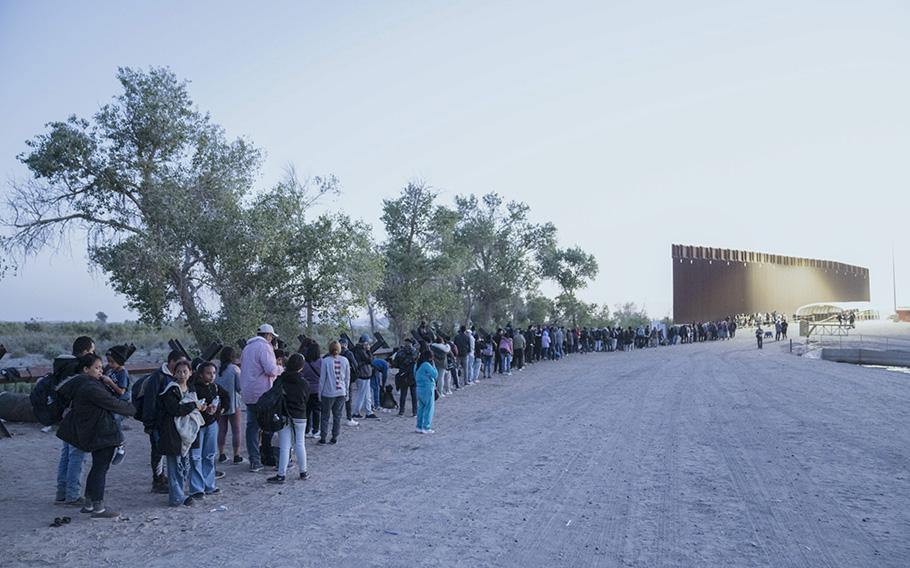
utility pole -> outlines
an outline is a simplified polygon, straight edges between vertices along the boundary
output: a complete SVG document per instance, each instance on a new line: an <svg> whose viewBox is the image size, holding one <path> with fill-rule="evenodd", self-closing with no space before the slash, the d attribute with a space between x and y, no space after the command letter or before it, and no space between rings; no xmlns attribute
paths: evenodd
<svg viewBox="0 0 910 568"><path fill-rule="evenodd" d="M896 284L896 270L895 257L894 244L892 241L892 268L893 300L894 312L897 316L897 307Z"/></svg>

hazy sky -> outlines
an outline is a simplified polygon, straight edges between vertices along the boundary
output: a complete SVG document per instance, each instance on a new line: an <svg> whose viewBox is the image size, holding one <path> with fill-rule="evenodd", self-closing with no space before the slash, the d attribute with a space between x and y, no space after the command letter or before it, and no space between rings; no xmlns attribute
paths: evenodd
<svg viewBox="0 0 910 568"><path fill-rule="evenodd" d="M909 2L493 2L40 2L4 0L0 4L0 179L23 178L28 172L14 158L48 121L92 114L118 92L116 67L168 66L191 83L191 97L233 136L245 136L268 153L259 188L274 184L290 161L304 174L337 174L345 191L337 206L377 227L381 198L394 196L410 177L424 177L450 201L455 194L495 192L529 203L534 220L555 222L563 245L579 244L597 256L602 273L581 296L600 303L634 301L658 317L672 312L671 243L698 244L835 260L870 267L873 303L891 309L891 243L898 253L899 303L910 304L910 245L907 238L910 180L910 12ZM0 319L90 319L101 309L116 320L132 317L99 274L88 274L83 245L33 260L15 277L0 281Z"/></svg>

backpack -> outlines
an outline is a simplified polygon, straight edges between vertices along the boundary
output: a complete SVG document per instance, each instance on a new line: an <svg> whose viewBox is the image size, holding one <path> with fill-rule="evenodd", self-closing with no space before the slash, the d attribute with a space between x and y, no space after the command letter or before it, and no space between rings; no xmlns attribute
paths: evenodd
<svg viewBox="0 0 910 568"><path fill-rule="evenodd" d="M494 353L493 348L491 344L487 343L484 347L481 353L482 355L483 356L488 357L492 357Z"/></svg>
<svg viewBox="0 0 910 568"><path fill-rule="evenodd" d="M134 417L138 421L143 422L143 411L145 392L145 385L151 374L147 374L134 382L130 389L132 402L136 410Z"/></svg>
<svg viewBox="0 0 910 568"><path fill-rule="evenodd" d="M255 418L258 425L261 430L267 432L277 432L284 428L288 422L288 412L287 414L285 395L282 380L279 378L259 399L256 403L255 408Z"/></svg>
<svg viewBox="0 0 910 568"><path fill-rule="evenodd" d="M59 393L58 388L73 378L69 377L57 384L53 373L49 373L39 379L30 393L29 398L35 418L44 426L51 426L60 423L63 418L65 411L72 402Z"/></svg>

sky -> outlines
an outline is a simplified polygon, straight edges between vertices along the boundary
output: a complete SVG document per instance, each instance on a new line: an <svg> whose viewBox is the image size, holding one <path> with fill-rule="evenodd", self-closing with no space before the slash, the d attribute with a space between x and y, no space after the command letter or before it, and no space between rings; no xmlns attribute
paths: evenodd
<svg viewBox="0 0 910 568"><path fill-rule="evenodd" d="M118 67L168 66L190 83L190 96L231 137L244 136L267 153L257 189L274 186L289 163L305 175L337 175L344 193L323 206L343 210L373 226L378 238L381 199L394 197L411 178L425 179L450 203L457 194L498 192L507 199L528 202L533 220L556 224L561 246L579 245L596 256L601 273L580 296L599 305L633 301L657 318L672 313L671 243L694 244L833 260L870 267L872 302L888 314L892 306L891 249L896 251L899 304L910 305L910 249L906 226L910 205L910 3L901 1L703 2L503 2L125 2L0 0L0 195L29 174L16 157L49 121L93 114L120 91L115 76ZM76 238L69 246L31 258L15 276L0 280L0 320L83 320L103 310L113 321L136 318L86 260L84 245Z"/></svg>

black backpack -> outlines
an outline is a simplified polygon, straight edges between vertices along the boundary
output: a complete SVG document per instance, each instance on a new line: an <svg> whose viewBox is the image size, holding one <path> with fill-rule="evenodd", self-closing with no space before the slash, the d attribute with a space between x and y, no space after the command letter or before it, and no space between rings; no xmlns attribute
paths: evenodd
<svg viewBox="0 0 910 568"><path fill-rule="evenodd" d="M53 373L49 373L38 380L31 392L29 397L33 412L38 421L46 427L60 423L71 401L67 399L59 393L58 388L74 377L69 377L57 384Z"/></svg>
<svg viewBox="0 0 910 568"><path fill-rule="evenodd" d="M136 410L134 417L137 421L144 422L143 411L146 384L151 374L148 374L135 381L131 387L131 400Z"/></svg>
<svg viewBox="0 0 910 568"><path fill-rule="evenodd" d="M267 432L277 432L284 428L288 422L288 415L282 379L279 378L259 399L256 403L255 408L255 417L258 425L261 430Z"/></svg>

